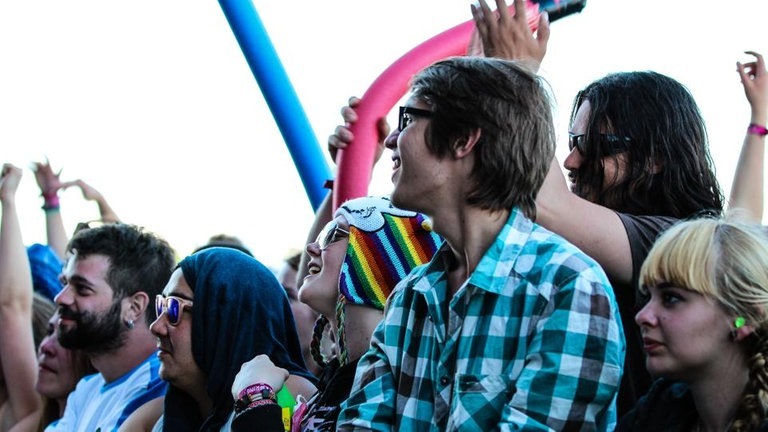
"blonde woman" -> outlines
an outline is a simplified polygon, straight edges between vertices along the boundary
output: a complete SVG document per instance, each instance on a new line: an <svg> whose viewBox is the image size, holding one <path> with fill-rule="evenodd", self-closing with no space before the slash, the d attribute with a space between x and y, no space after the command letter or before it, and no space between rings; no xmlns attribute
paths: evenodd
<svg viewBox="0 0 768 432"><path fill-rule="evenodd" d="M617 431L767 431L766 410L768 406L768 266L768 236L762 227L729 219L699 219L678 224L661 236L650 252L642 267L640 277L641 293L647 296L647 302L634 319L641 328L648 371L657 379L648 394L638 401L637 406L621 419Z"/></svg>

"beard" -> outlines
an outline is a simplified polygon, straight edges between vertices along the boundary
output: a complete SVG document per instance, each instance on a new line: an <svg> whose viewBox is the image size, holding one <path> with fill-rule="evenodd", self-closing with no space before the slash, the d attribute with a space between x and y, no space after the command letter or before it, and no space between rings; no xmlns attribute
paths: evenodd
<svg viewBox="0 0 768 432"><path fill-rule="evenodd" d="M75 312L65 306L60 306L59 312L61 317L73 320L76 324L73 328L65 329L59 325L58 336L59 342L62 347L69 349L79 349L88 354L102 354L112 352L123 346L127 337L127 329L123 325L121 318L121 300L116 300L104 314L89 312Z"/></svg>

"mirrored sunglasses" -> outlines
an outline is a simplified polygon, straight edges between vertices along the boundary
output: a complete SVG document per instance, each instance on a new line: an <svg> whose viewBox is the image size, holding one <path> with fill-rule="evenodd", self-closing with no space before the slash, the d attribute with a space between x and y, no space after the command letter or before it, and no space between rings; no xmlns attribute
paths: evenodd
<svg viewBox="0 0 768 432"><path fill-rule="evenodd" d="M349 236L350 232L348 230L341 228L335 220L332 220L322 229L317 238L316 242L321 250L325 250L331 244Z"/></svg>
<svg viewBox="0 0 768 432"><path fill-rule="evenodd" d="M161 295L156 295L156 315L158 320L162 314L165 313L170 324L176 327L180 322L184 309L192 310L193 301L173 296L164 297Z"/></svg>

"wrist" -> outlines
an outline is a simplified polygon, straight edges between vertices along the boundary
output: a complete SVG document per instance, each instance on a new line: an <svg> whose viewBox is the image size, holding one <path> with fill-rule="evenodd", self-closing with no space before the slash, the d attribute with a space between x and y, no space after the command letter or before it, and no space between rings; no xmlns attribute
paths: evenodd
<svg viewBox="0 0 768 432"><path fill-rule="evenodd" d="M58 210L60 207L60 203L58 195L54 192L49 194L47 193L43 193L44 203L42 209L46 211L54 210Z"/></svg>
<svg viewBox="0 0 768 432"><path fill-rule="evenodd" d="M253 407L263 405L275 404L277 399L274 390L270 385L263 383L257 383L251 385L240 391L235 402L235 412L239 413Z"/></svg>
<svg viewBox="0 0 768 432"><path fill-rule="evenodd" d="M754 123L750 123L747 130L747 134L752 135L756 135L761 137L765 137L768 133L768 129L763 125Z"/></svg>

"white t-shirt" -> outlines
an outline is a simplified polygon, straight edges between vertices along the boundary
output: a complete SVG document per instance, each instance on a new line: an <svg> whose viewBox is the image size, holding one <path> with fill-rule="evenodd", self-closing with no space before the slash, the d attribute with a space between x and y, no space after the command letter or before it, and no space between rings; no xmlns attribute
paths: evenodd
<svg viewBox="0 0 768 432"><path fill-rule="evenodd" d="M166 391L167 384L159 378L159 363L156 353L152 353L149 357L131 371L114 381L106 384L101 374L88 375L79 381L74 391L68 396L66 408L62 418L46 427L45 432L71 431L94 432L116 431L131 413L146 402L164 395Z"/></svg>

